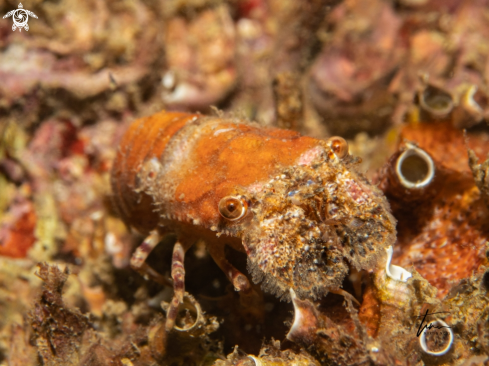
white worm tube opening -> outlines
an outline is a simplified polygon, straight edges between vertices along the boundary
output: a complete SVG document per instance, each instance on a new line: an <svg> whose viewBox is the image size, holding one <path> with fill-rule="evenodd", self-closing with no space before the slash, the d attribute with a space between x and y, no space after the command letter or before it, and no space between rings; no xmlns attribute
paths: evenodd
<svg viewBox="0 0 489 366"><path fill-rule="evenodd" d="M448 93L438 88L432 86L428 86L419 95L419 99L421 107L434 117L443 117L449 114L452 110L454 106L453 100L452 96Z"/></svg>
<svg viewBox="0 0 489 366"><path fill-rule="evenodd" d="M423 188L429 185L434 180L435 168L432 158L423 150L411 144L407 144L407 149L398 157L395 168L396 175L402 185L407 188Z"/></svg>
<svg viewBox="0 0 489 366"><path fill-rule="evenodd" d="M478 89L477 85L471 85L462 96L462 100L461 102L464 107L471 112L477 114L482 114L483 110L480 105L476 102L474 98L476 94Z"/></svg>
<svg viewBox="0 0 489 366"><path fill-rule="evenodd" d="M470 85L465 92L461 96L460 104L464 111L467 112L474 122L480 122L487 114L485 110L489 104L489 99L487 93L482 93L484 92L478 90L478 85Z"/></svg>
<svg viewBox="0 0 489 366"><path fill-rule="evenodd" d="M294 309L294 318L293 323L287 335L287 339L290 333L295 333L293 332L300 328L303 321L303 314L298 306L294 300L298 298L294 290L292 288L289 290Z"/></svg>
<svg viewBox="0 0 489 366"><path fill-rule="evenodd" d="M407 281L412 275L410 272L399 266L398 266L391 264L393 252L393 250L392 246L390 246L385 250L387 251L386 272L387 276L393 279L398 281L407 282Z"/></svg>
<svg viewBox="0 0 489 366"><path fill-rule="evenodd" d="M423 351L427 354L434 356L440 356L444 355L449 351L452 346L453 342L453 333L450 327L442 320L437 319L430 324L434 325L438 325L443 327L448 332L449 338L447 343L445 347L438 351L430 351L426 343L426 336L427 328L424 328L419 338L420 345Z"/></svg>
<svg viewBox="0 0 489 366"><path fill-rule="evenodd" d="M204 320L201 307L199 303L192 296L185 292L183 304L180 305L180 312L185 309L189 311L193 323L189 324L184 324L183 327L175 324L174 329L180 332L191 332L195 330L203 324Z"/></svg>
<svg viewBox="0 0 489 366"><path fill-rule="evenodd" d="M248 359L249 358L254 361L255 365L258 366L262 366L262 364L261 360L254 356L250 355L248 355Z"/></svg>

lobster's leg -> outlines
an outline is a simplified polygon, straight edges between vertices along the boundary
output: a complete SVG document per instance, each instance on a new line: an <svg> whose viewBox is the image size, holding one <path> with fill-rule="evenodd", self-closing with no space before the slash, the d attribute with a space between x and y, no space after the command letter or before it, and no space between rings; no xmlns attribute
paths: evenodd
<svg viewBox="0 0 489 366"><path fill-rule="evenodd" d="M335 288L337 289L329 289L329 292L339 295L343 296L345 298L350 300L354 302L359 306L361 306L361 305L357 299L351 294L344 290L339 288Z"/></svg>
<svg viewBox="0 0 489 366"><path fill-rule="evenodd" d="M263 316L263 297L261 293L257 292L255 288L251 284L248 278L231 264L225 257L224 245L208 245L207 249L210 254L216 263L222 270L233 285L235 290L239 292L241 307L242 305L244 311L251 314L255 319L260 320Z"/></svg>
<svg viewBox="0 0 489 366"><path fill-rule="evenodd" d="M213 259L233 285L236 291L240 291L241 293L245 293L249 292L252 288L250 283L247 277L233 266L231 263L229 263L225 257L224 250L224 246L208 245L207 249Z"/></svg>
<svg viewBox="0 0 489 366"><path fill-rule="evenodd" d="M172 281L160 274L152 268L145 262L147 258L151 252L156 246L160 241L163 235L157 230L153 230L145 239L141 245L137 248L131 258L130 264L132 268L146 278L150 278L156 282L166 286L172 286Z"/></svg>
<svg viewBox="0 0 489 366"><path fill-rule="evenodd" d="M178 240L174 246L172 258L171 275L173 280L173 284L174 292L172 300L169 307L167 311L167 317L165 327L167 331L170 331L173 327L178 314L178 310L181 303L183 303L183 299L185 291L185 273L184 264L185 250L182 244Z"/></svg>

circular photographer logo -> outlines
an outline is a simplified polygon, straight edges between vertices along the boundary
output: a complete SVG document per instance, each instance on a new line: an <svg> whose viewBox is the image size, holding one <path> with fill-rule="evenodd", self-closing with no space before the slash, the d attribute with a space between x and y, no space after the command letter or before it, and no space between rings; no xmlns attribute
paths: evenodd
<svg viewBox="0 0 489 366"><path fill-rule="evenodd" d="M13 17L13 23L12 30L15 31L18 27L19 31L21 31L23 27L27 32L29 29L28 23L29 15L35 18L38 18L34 13L28 10L24 9L23 10L23 5L19 2L18 9L10 11L10 12L3 16L4 19L11 16Z"/></svg>

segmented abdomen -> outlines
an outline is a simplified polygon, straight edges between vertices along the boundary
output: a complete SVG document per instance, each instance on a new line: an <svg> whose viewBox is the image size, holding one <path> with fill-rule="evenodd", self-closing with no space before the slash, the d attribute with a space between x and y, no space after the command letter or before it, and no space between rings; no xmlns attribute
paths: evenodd
<svg viewBox="0 0 489 366"><path fill-rule="evenodd" d="M111 182L115 206L126 223L136 228L142 232L146 232L155 228L159 219L154 213L153 198L139 191L137 179L138 173L145 161L161 156L171 138L188 122L196 119L198 115L182 113L169 113L163 112L137 120L131 125L122 138L112 169Z"/></svg>

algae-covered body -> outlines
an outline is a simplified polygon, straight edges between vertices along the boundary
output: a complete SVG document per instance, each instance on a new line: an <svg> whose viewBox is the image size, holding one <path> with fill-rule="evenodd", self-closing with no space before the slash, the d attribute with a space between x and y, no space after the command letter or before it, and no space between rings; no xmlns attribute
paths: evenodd
<svg viewBox="0 0 489 366"><path fill-rule="evenodd" d="M299 297L316 299L331 290L338 290L350 266L358 270L377 268L385 255L385 248L395 242L395 223L386 200L378 189L370 184L355 168L356 160L348 154L346 142L340 138L332 138L326 141L302 136L292 131L264 127L232 118L208 117L188 114L162 112L134 122L122 140L112 172L112 184L117 208L125 221L142 232L172 232L177 235L184 251L198 238L203 238L211 254L233 283L236 289L241 291L249 287L248 280L225 259L223 247L227 244L247 253L249 269L255 282L262 281L264 289L286 298L292 288Z"/></svg>

